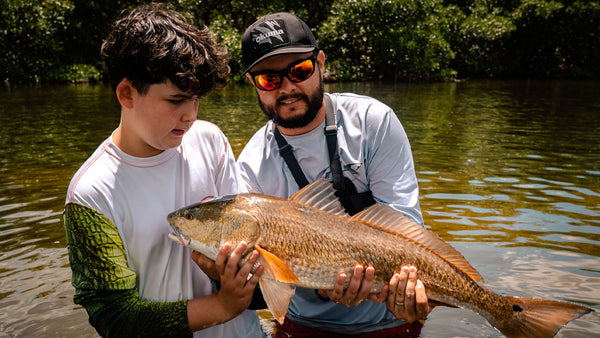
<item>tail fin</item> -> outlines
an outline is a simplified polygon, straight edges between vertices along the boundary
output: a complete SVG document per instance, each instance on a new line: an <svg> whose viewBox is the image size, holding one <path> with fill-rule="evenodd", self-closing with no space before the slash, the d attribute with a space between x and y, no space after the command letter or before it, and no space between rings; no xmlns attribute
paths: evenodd
<svg viewBox="0 0 600 338"><path fill-rule="evenodd" d="M512 305L512 317L502 323L497 323L497 327L506 337L553 337L559 330L559 329L570 321L590 312L594 310L586 307L570 303L556 301L526 298L512 297L507 297Z"/></svg>

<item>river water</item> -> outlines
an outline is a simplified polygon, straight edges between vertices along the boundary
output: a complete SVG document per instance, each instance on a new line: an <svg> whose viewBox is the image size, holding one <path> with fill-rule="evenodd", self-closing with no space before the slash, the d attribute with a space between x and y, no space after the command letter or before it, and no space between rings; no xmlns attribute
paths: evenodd
<svg viewBox="0 0 600 338"><path fill-rule="evenodd" d="M561 300L589 306L597 311L572 322L559 332L559 337L600 337L600 82L568 81L553 82L531 81L467 81L459 83L405 84L353 83L325 85L328 92L354 92L375 97L391 106L402 122L411 142L421 193L421 206L426 225L459 250L484 277L486 286L501 294ZM95 337L95 330L88 325L86 311L71 302L74 290L70 283L70 272L61 217L68 182L79 166L119 123L119 108L109 88L101 85L68 85L60 87L0 88L0 337ZM249 138L265 121L250 86L231 86L200 101L199 118L217 123L228 137L237 156ZM422 337L500 337L482 317L463 309L435 308L422 330Z"/></svg>

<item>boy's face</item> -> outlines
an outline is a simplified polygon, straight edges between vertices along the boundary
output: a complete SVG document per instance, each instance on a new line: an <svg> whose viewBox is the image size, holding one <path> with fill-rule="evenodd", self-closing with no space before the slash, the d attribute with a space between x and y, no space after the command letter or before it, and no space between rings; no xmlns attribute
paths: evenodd
<svg viewBox="0 0 600 338"><path fill-rule="evenodd" d="M182 91L169 81L163 83L151 85L146 94L141 94L125 80L128 84L131 95L130 104L125 104L121 101L123 108L119 136L113 139L119 148L130 155L140 157L147 157L154 156L167 149L176 147L181 144L183 136L189 129L197 118L198 104L198 97Z"/></svg>

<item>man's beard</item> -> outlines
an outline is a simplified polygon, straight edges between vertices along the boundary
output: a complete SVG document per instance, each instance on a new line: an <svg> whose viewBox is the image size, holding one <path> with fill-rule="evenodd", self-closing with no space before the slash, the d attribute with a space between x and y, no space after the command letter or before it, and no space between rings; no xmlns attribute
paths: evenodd
<svg viewBox="0 0 600 338"><path fill-rule="evenodd" d="M314 120L323 104L323 100L324 90L322 81L320 81L318 90L310 96L310 97L304 94L297 94L285 96L278 99L275 105L268 106L263 104L263 102L258 97L259 104L266 116L282 127L291 129L304 127ZM276 113L279 106L284 101L291 99L292 98L296 98L307 102L307 109L305 114L287 119L283 119Z"/></svg>

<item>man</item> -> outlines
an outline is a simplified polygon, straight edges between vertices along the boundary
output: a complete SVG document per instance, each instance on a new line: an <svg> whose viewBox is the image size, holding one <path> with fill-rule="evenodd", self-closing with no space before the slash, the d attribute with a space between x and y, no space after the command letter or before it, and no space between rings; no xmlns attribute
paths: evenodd
<svg viewBox="0 0 600 338"><path fill-rule="evenodd" d="M418 187L409 143L404 131L394 112L388 107L372 98L350 94L324 94L322 82L325 56L318 48L315 38L305 23L290 13L275 13L261 18L245 30L242 40L243 61L246 68L244 73L255 87L260 107L271 120L253 136L238 158L241 174L249 191L286 198L290 197L303 185L324 176L333 178L336 189L347 191L340 194L342 201L357 199L359 206L349 204L346 210L356 212L376 201L387 204L419 223L423 223L418 200ZM418 334L421 326L406 324L425 319L430 310L423 285L417 278L415 267L406 267L392 277L388 286L378 294L369 294L373 281L374 267L356 266L348 287L344 289L347 276L341 273L333 291L297 289L284 324L278 327L279 333L297 335L328 332L385 335ZM332 174L333 163L338 156L341 161L337 171L343 171L343 179ZM326 129L338 134L327 141ZM293 157L289 156L288 143L293 150Z"/></svg>
<svg viewBox="0 0 600 338"><path fill-rule="evenodd" d="M214 89L223 87L229 72L226 55L216 45L207 27L200 29L187 23L181 15L161 5L148 5L132 10L117 21L102 47L102 56L106 64L113 89L121 106L121 118L119 126L81 167L71 181L67 194L64 217L68 251L76 290L74 301L87 309L90 322L101 336L146 337L175 336L224 337L261 337L262 332L256 313L247 309L262 271L262 266L250 277L250 272L259 255L254 251L250 259L238 269L238 264L247 245L243 243L234 248L227 244L222 247L215 261L217 273L211 276L220 282L220 289L197 267L201 255L168 239L169 228L166 218L170 212L208 197L238 192L238 173L229 142L214 124L196 120L199 99Z"/></svg>

